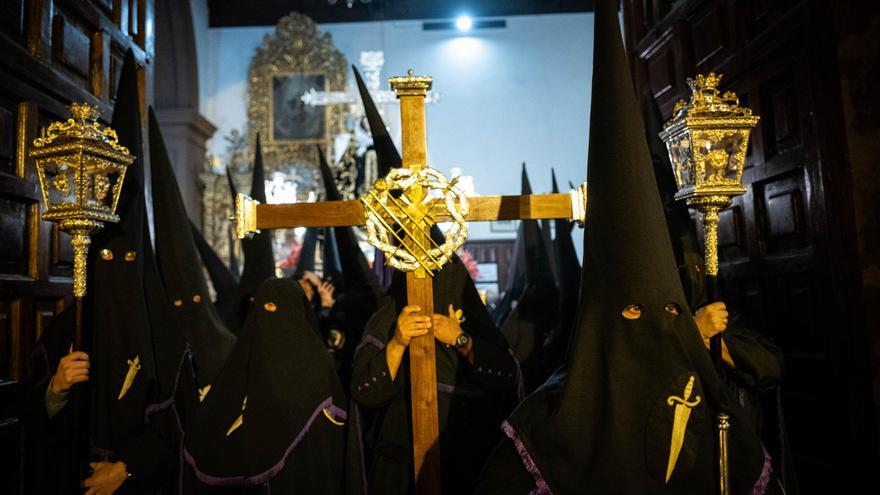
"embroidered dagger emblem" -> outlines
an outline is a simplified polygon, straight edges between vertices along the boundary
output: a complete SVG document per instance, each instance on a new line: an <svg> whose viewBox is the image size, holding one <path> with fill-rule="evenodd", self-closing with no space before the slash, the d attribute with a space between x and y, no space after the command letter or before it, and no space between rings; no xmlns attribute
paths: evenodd
<svg viewBox="0 0 880 495"><path fill-rule="evenodd" d="M686 386L682 397L674 396L667 397L667 404L675 407L669 457L666 476L667 484L674 469L683 444L687 425L692 408L696 407L701 401L701 397L697 395L693 401L689 401L694 385L695 377L691 376Z"/></svg>
<svg viewBox="0 0 880 495"><path fill-rule="evenodd" d="M241 409L242 413L232 424L228 430L226 436L230 435L237 429L243 425L243 414L246 408L247 402L247 396L245 396L243 400Z"/></svg>
<svg viewBox="0 0 880 495"><path fill-rule="evenodd" d="M198 389L199 401L199 402L203 402L204 400L211 388L211 384L208 384L203 387Z"/></svg>
<svg viewBox="0 0 880 495"><path fill-rule="evenodd" d="M126 394L130 388L138 372L141 368L139 360L139 355L136 355L132 361L132 359L126 360L129 367L120 391L116 400L121 400Z"/></svg>

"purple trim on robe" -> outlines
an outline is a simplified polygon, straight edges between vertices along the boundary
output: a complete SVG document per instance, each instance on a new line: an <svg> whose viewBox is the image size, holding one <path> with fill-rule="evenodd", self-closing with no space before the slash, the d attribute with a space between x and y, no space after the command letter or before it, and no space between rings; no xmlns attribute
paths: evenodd
<svg viewBox="0 0 880 495"><path fill-rule="evenodd" d="M506 419L502 424L502 429L507 436L512 440L525 468L531 475L535 481L535 488L530 491L530 495L553 495L553 493L537 466L516 432L514 428Z"/></svg>
<svg viewBox="0 0 880 495"><path fill-rule="evenodd" d="M378 339L372 335L366 333L363 337L361 341L355 349L356 354L360 349L366 345L372 345L381 350L385 348L386 344Z"/></svg>
<svg viewBox="0 0 880 495"><path fill-rule="evenodd" d="M765 448L763 449L764 457L764 463L762 471L752 490L752 495L764 495L770 482L773 470L772 467L771 457Z"/></svg>
<svg viewBox="0 0 880 495"><path fill-rule="evenodd" d="M386 290L390 287L395 269L386 263L385 254L380 249L375 249L373 266L373 270L377 277L377 281L382 288Z"/></svg>
<svg viewBox="0 0 880 495"><path fill-rule="evenodd" d="M214 486L253 486L265 483L272 479L284 468L288 456L301 441L308 432L316 419L323 414L323 410L333 406L332 396L327 398L318 405L309 419L285 451L280 460L274 465L265 471L256 475L248 477L240 476L214 476L203 472L196 466L196 461L188 450L184 448L184 455L188 464L192 467L198 479L204 483Z"/></svg>
<svg viewBox="0 0 880 495"><path fill-rule="evenodd" d="M150 404L146 407L144 415L144 421L147 422L152 414L159 412L168 408L175 402L176 393L178 388L180 375L186 359L190 353L189 345L187 344L182 353L175 377L174 384L168 399L157 403Z"/></svg>

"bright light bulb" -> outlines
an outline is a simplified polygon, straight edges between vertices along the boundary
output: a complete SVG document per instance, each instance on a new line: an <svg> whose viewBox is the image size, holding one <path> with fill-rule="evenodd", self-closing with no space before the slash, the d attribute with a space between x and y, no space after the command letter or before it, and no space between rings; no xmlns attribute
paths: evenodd
<svg viewBox="0 0 880 495"><path fill-rule="evenodd" d="M469 31L473 25L473 21L471 17L467 16L461 16L456 19L455 24L457 29L461 31Z"/></svg>

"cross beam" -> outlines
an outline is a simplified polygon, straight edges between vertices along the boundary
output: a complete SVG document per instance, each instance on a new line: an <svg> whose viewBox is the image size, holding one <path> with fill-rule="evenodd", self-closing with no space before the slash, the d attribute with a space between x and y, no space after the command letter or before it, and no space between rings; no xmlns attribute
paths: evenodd
<svg viewBox="0 0 880 495"><path fill-rule="evenodd" d="M408 347L410 367L412 446L417 495L436 495L441 493L435 349L434 335L429 334L411 339ZM260 229L364 225L366 219L364 205L359 201L333 201L310 203L263 205L240 193L236 201L237 234L242 238ZM583 223L586 203L586 184L566 194L511 196L488 196L468 198L469 210L465 221L566 218ZM426 151L425 97L431 85L431 77L413 77L411 70L408 77L391 78L389 82L400 100L403 147L402 165L416 172L426 166ZM420 306L422 315L433 315L433 295L432 278L424 267L407 273L407 304ZM420 223L406 234L403 242L405 246L425 245L430 236L430 223L450 220L444 203L436 199L426 201L428 222ZM411 186L406 193L409 204L421 204L427 193L421 186Z"/></svg>
<svg viewBox="0 0 880 495"><path fill-rule="evenodd" d="M364 224L364 207L360 201L327 201L312 203L274 204L259 204L247 197L248 206L245 215L255 218L254 229L281 229L301 227L322 227L357 226ZM564 194L548 194L521 196L510 195L502 196L481 196L468 198L470 210L465 218L468 222L528 219L545 219L568 218L579 221L583 221L573 210L573 202L582 202L580 189ZM449 221L450 217L443 207L441 200L434 199L432 209L438 212L432 217L439 222Z"/></svg>

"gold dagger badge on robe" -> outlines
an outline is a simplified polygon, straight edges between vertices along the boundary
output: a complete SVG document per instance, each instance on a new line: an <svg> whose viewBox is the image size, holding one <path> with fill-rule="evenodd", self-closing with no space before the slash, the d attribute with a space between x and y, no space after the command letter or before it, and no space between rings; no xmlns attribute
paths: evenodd
<svg viewBox="0 0 880 495"><path fill-rule="evenodd" d="M675 407L669 457L666 476L667 484L674 469L682 447L683 446L686 429L692 408L696 407L701 401L701 397L697 395L693 401L689 401L694 385L695 377L691 376L686 386L682 397L674 396L667 397L667 404Z"/></svg>
<svg viewBox="0 0 880 495"><path fill-rule="evenodd" d="M243 414L246 408L247 402L247 396L245 396L243 400L241 410L242 410L242 414L238 416L238 417L232 424L228 430L225 436L229 436L237 429L243 424Z"/></svg>
<svg viewBox="0 0 880 495"><path fill-rule="evenodd" d="M120 391L116 400L121 400L126 394L130 388L138 372L141 368L139 360L139 355L136 355L133 360L131 359L127 360L128 368L125 378Z"/></svg>

